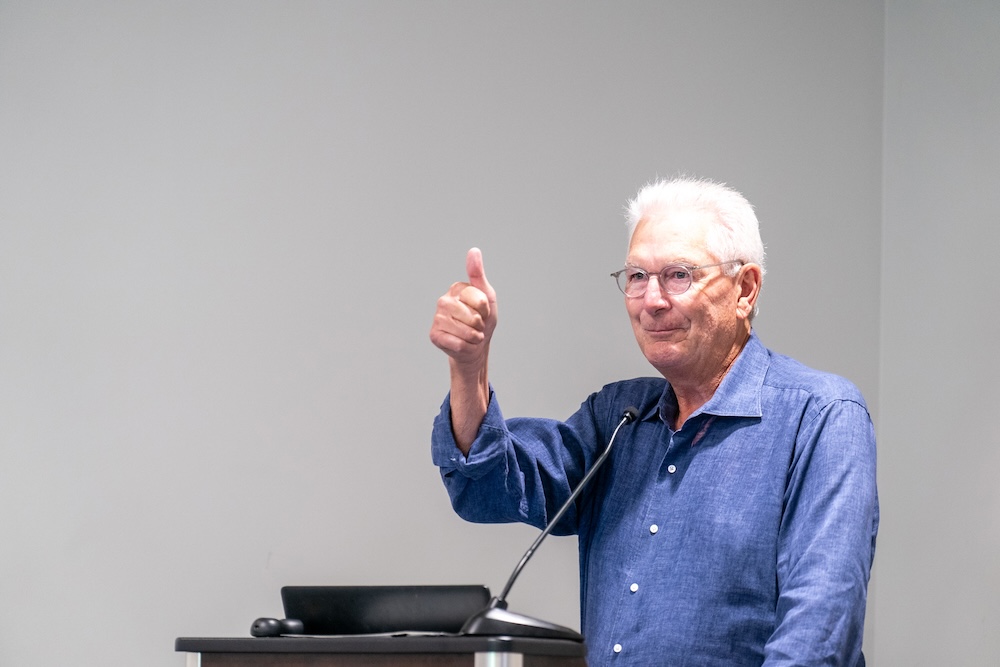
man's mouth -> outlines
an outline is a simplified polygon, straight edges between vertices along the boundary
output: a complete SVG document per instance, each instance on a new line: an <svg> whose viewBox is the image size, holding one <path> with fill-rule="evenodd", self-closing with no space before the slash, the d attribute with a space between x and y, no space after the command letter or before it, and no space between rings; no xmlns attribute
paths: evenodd
<svg viewBox="0 0 1000 667"><path fill-rule="evenodd" d="M659 326L657 327L645 327L644 331L648 334L655 336L664 336L681 330L681 327L671 327Z"/></svg>

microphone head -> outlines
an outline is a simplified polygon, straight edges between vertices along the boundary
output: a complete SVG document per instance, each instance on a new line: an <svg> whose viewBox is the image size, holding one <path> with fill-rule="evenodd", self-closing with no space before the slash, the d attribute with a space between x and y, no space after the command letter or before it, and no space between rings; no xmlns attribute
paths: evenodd
<svg viewBox="0 0 1000 667"><path fill-rule="evenodd" d="M626 423L631 423L638 418L638 413L637 409L633 406L627 406L624 411L622 417Z"/></svg>

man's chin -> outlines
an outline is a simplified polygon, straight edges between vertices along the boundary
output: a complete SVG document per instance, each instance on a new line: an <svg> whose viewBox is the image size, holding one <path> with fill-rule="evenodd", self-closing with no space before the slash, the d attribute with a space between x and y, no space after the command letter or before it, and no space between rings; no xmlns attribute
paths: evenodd
<svg viewBox="0 0 1000 667"><path fill-rule="evenodd" d="M674 364L679 360L683 358L684 354L681 348L682 340L666 339L654 339L646 338L640 345L641 350L648 361L655 367L660 368L664 366L670 366Z"/></svg>
<svg viewBox="0 0 1000 667"><path fill-rule="evenodd" d="M676 345L683 342L686 338L686 330L682 329L670 329L668 330L643 330L640 344L646 346L668 345L669 346Z"/></svg>

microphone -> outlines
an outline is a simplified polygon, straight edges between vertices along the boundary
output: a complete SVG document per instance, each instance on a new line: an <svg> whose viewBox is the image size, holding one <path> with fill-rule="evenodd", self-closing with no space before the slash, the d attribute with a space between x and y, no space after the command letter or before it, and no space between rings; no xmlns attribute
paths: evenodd
<svg viewBox="0 0 1000 667"><path fill-rule="evenodd" d="M612 435L606 448L565 502L525 553L509 578L501 594L491 599L488 606L468 619L459 632L464 635L481 635L562 639L583 642L583 636L575 630L549 622L508 611L506 597L520 573L543 540L550 533L608 457L618 432L623 425L633 422L638 416L638 410L630 405L624 410L621 418Z"/></svg>

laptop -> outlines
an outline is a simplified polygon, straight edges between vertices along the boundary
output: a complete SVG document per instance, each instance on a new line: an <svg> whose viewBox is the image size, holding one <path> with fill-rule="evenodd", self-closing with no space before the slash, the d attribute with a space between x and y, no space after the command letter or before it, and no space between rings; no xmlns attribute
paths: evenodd
<svg viewBox="0 0 1000 667"><path fill-rule="evenodd" d="M484 585L409 585L404 586L285 586L280 590L286 619L302 620L305 635L345 635L411 633L432 633L453 634L458 633L468 618L488 605L491 591Z"/></svg>

